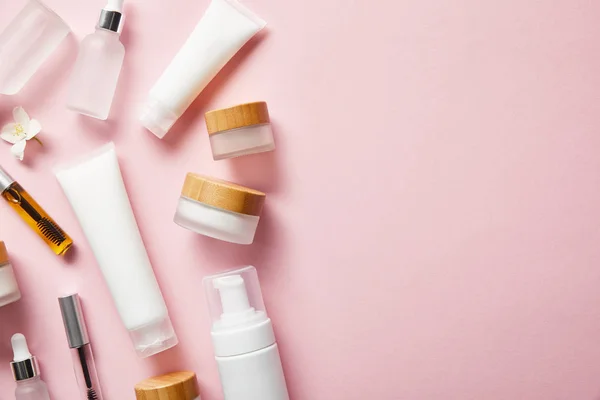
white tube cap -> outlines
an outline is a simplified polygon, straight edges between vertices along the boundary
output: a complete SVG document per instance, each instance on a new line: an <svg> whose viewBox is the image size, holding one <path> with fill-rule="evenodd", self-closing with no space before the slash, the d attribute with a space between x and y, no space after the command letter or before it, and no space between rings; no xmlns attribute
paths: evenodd
<svg viewBox="0 0 600 400"><path fill-rule="evenodd" d="M223 311L223 315L233 315L255 310L250 305L246 289L243 278L239 275L229 275L214 280L213 283L214 287L219 290Z"/></svg>
<svg viewBox="0 0 600 400"><path fill-rule="evenodd" d="M179 117L157 100L150 99L146 104L140 117L140 121L144 127L161 139L162 139L171 128Z"/></svg>
<svg viewBox="0 0 600 400"><path fill-rule="evenodd" d="M168 315L164 319L129 331L130 337L133 343L135 349L139 357L145 358L159 353L173 347L178 344L178 340Z"/></svg>

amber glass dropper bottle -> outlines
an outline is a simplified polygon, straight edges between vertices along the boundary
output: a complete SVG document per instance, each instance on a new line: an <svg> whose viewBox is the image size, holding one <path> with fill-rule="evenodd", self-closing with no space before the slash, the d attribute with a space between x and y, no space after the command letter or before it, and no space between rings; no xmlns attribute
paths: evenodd
<svg viewBox="0 0 600 400"><path fill-rule="evenodd" d="M48 245L57 255L64 255L73 244L72 240L54 221L30 195L0 166L0 191L1 195L18 214Z"/></svg>

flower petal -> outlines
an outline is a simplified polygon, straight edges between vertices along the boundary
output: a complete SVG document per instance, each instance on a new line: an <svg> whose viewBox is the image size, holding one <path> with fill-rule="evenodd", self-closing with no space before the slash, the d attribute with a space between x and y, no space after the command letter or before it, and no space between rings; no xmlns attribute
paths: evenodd
<svg viewBox="0 0 600 400"><path fill-rule="evenodd" d="M15 123L20 124L22 125L26 133L28 130L28 128L30 120L29 116L23 108L24 107L15 107L13 110L13 117L15 121Z"/></svg>
<svg viewBox="0 0 600 400"><path fill-rule="evenodd" d="M29 128L27 132L26 133L26 140L32 139L34 137L41 131L41 124L35 119L31 119L29 123Z"/></svg>
<svg viewBox="0 0 600 400"><path fill-rule="evenodd" d="M12 133L14 134L16 130L16 124L14 123L8 123L2 127L1 133Z"/></svg>
<svg viewBox="0 0 600 400"><path fill-rule="evenodd" d="M11 153L20 160L22 161L24 157L24 153L26 145L26 140L22 140L14 144L11 148Z"/></svg>
<svg viewBox="0 0 600 400"><path fill-rule="evenodd" d="M25 134L24 133L20 134L18 134L17 135L15 125L17 124L11 123L5 125L0 133L0 138L12 144L14 144L21 140L25 138Z"/></svg>

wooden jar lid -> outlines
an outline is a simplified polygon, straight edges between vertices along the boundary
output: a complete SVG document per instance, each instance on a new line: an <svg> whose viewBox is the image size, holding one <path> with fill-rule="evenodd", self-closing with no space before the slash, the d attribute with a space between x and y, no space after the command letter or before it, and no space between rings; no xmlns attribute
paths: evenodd
<svg viewBox="0 0 600 400"><path fill-rule="evenodd" d="M195 373L190 371L183 371L166 374L147 379L135 385L136 400L195 400L199 395L198 391L196 377Z"/></svg>
<svg viewBox="0 0 600 400"><path fill-rule="evenodd" d="M181 194L185 197L218 208L242 214L256 216L260 216L264 203L266 197L265 193L230 182L193 173L188 173L185 180Z"/></svg>
<svg viewBox="0 0 600 400"><path fill-rule="evenodd" d="M213 134L233 129L260 124L270 123L270 119L266 101L237 105L232 107L210 111L205 114L206 125L209 134Z"/></svg>

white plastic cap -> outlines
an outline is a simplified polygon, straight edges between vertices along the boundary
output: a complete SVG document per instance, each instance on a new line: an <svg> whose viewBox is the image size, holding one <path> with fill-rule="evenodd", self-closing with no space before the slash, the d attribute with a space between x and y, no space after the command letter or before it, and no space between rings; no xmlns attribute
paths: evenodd
<svg viewBox="0 0 600 400"><path fill-rule="evenodd" d="M256 269L252 265L241 269L206 277L203 281L212 322L212 337L216 356L230 356L248 353L262 349L274 343L275 339L271 322L266 313Z"/></svg>
<svg viewBox="0 0 600 400"><path fill-rule="evenodd" d="M18 362L27 360L32 358L32 355L29 350L26 339L24 335L20 333L17 333L12 336L11 341L13 352L14 353L13 360L14 362Z"/></svg>
<svg viewBox="0 0 600 400"><path fill-rule="evenodd" d="M122 12L124 0L108 0L108 1L107 5L103 8L105 9L103 10L110 11Z"/></svg>
<svg viewBox="0 0 600 400"><path fill-rule="evenodd" d="M151 356L166 350L178 344L178 340L168 315L162 320L158 321L133 330L128 331L138 356L143 358Z"/></svg>
<svg viewBox="0 0 600 400"><path fill-rule="evenodd" d="M250 306L248 296L243 278L239 275L230 275L227 276L216 278L213 282L214 287L219 291L222 307L222 318L232 317L237 318L242 318L246 314L255 312L254 308Z"/></svg>
<svg viewBox="0 0 600 400"><path fill-rule="evenodd" d="M179 117L157 100L150 99L146 104L140 117L140 121L144 127L161 139L162 139L171 128Z"/></svg>
<svg viewBox="0 0 600 400"><path fill-rule="evenodd" d="M264 304L256 270L252 265L244 268L203 278L213 325L213 331L226 330L237 327L256 324L268 318Z"/></svg>

